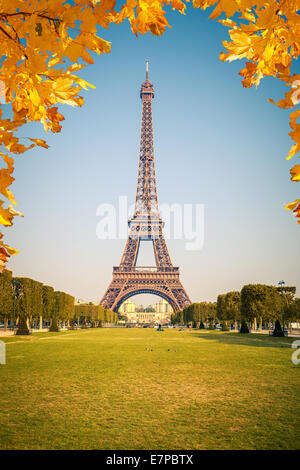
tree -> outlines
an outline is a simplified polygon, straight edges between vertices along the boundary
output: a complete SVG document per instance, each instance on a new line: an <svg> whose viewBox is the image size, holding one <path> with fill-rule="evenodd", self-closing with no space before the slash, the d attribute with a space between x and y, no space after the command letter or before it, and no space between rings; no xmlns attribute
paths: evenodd
<svg viewBox="0 0 300 470"><path fill-rule="evenodd" d="M59 330L58 320L62 320L65 316L64 305L64 292L59 291L55 291L54 294L54 309L53 309L51 325L49 331L54 332L58 332Z"/></svg>
<svg viewBox="0 0 300 470"><path fill-rule="evenodd" d="M217 318L217 303L215 302L210 302L206 304L207 318L207 320L211 323L215 322Z"/></svg>
<svg viewBox="0 0 300 470"><path fill-rule="evenodd" d="M2 57L0 77L8 116L4 116L0 105L0 144L3 149L1 153L5 167L0 170L0 191L3 197L11 203L17 204L9 187L13 181L14 160L11 155L20 154L37 145L48 148L45 140L30 137L28 145L21 144L18 129L32 121L41 122L46 130L59 133L64 116L57 110L59 105L83 106L84 101L80 95L81 90L92 86L75 74L86 65L94 63L91 53L101 54L111 52L110 43L97 35L97 29L108 28L111 23L118 25L127 19L134 34L144 34L150 31L154 35L161 35L170 26L166 17L168 6L185 14L187 0L129 0L118 5L119 11L115 10L116 4L115 0L11 0L7 2L1 0L0 5L0 48ZM230 41L223 41L226 52L220 55L221 61L230 61L238 59L247 59L245 66L240 72L244 87L258 86L264 76L276 77L285 83L290 89L282 100L274 104L285 109L294 108L300 100L300 74L291 75L292 60L299 57L299 0L243 0L193 0L193 7L204 9L214 7L210 17L214 19L226 16L218 21L229 28ZM300 124L296 122L300 115L300 109L290 113L290 136L294 142L287 158L291 158L300 151ZM16 215L23 215L11 206L3 207L4 201L0 201L0 225L11 226ZM0 233L0 260L2 267L9 257L18 252L4 243ZM300 223L300 198L285 206L294 212ZM292 181L300 181L300 165L295 165L290 171Z"/></svg>
<svg viewBox="0 0 300 470"><path fill-rule="evenodd" d="M222 325L222 331L229 331L228 327L227 322L226 320L223 320Z"/></svg>
<svg viewBox="0 0 300 470"><path fill-rule="evenodd" d="M57 292L54 292L55 301L54 308L54 318L61 321L65 320L69 320L73 318L74 316L75 309L74 308L74 297L70 295L60 291L55 291Z"/></svg>
<svg viewBox="0 0 300 470"><path fill-rule="evenodd" d="M58 318L54 317L52 319L51 325L49 329L50 332L59 332L59 328L58 324L57 319Z"/></svg>
<svg viewBox="0 0 300 470"><path fill-rule="evenodd" d="M12 272L6 269L0 274L0 318L4 320L6 325L8 320L12 318L13 312L13 293L12 276Z"/></svg>
<svg viewBox="0 0 300 470"><path fill-rule="evenodd" d="M231 291L233 292L228 292L226 295L226 300L228 316L228 320L232 321L233 322L239 321L241 318L241 310L240 312L241 306L241 293L238 291Z"/></svg>
<svg viewBox="0 0 300 470"><path fill-rule="evenodd" d="M31 317L35 318L35 319L39 318L42 314L43 310L43 284L37 281L33 280L32 281L32 290L31 311Z"/></svg>
<svg viewBox="0 0 300 470"><path fill-rule="evenodd" d="M249 333L249 329L247 323L246 324L245 320L242 320L240 331L240 333L244 334L248 334Z"/></svg>
<svg viewBox="0 0 300 470"><path fill-rule="evenodd" d="M284 335L284 333L281 327L280 321L278 320L276 320L275 325L274 331L273 332L273 336L276 337L283 337Z"/></svg>
<svg viewBox="0 0 300 470"><path fill-rule="evenodd" d="M24 316L20 316L18 326L18 328L16 332L16 335L29 335L30 333L30 331L29 331L26 319Z"/></svg>
<svg viewBox="0 0 300 470"><path fill-rule="evenodd" d="M27 278L15 277L17 278L13 278L16 312L19 318L18 327L16 334L20 335L29 334L29 330L27 324L27 319L30 315L32 304L33 283L31 279Z"/></svg>
<svg viewBox="0 0 300 470"><path fill-rule="evenodd" d="M74 314L76 318L81 318L85 328L86 326L86 320L91 321L93 325L98 320L101 324L104 322L117 322L119 316L114 312L110 310L106 309L100 305L96 305L89 303L91 304L83 304L75 305L75 312Z"/></svg>
<svg viewBox="0 0 300 470"><path fill-rule="evenodd" d="M226 307L226 294L219 294L217 298L217 315L220 320L227 318Z"/></svg>
<svg viewBox="0 0 300 470"><path fill-rule="evenodd" d="M291 322L298 322L300 319L300 298L296 298L291 302L289 303L286 310L284 315L287 320Z"/></svg>
<svg viewBox="0 0 300 470"><path fill-rule="evenodd" d="M42 292L42 303L43 301L42 310L42 316L46 319L51 319L54 315L55 302L54 289L50 286L43 285Z"/></svg>
<svg viewBox="0 0 300 470"><path fill-rule="evenodd" d="M191 323L199 324L202 322L215 321L216 317L217 308L217 304L212 302L202 302L198 303L193 303L186 307L181 311L176 312L171 315L171 323L176 324L176 323L183 324L181 323L187 324Z"/></svg>
<svg viewBox="0 0 300 470"><path fill-rule="evenodd" d="M243 287L241 291L241 311L242 319L252 322L256 318L261 318L263 322L274 321L280 318L281 314L281 302L280 295L276 287L259 284L250 284Z"/></svg>

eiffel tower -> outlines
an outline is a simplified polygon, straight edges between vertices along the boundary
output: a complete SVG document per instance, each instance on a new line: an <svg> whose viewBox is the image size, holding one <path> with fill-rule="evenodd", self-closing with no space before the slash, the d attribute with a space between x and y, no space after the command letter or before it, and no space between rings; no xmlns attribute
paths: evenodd
<svg viewBox="0 0 300 470"><path fill-rule="evenodd" d="M174 311L179 311L191 303L191 302L179 279L179 267L174 267L171 260L163 233L164 222L161 220L158 203L155 172L152 115L152 101L154 97L154 85L149 81L148 62L146 60L146 79L142 84L140 94L142 101L142 114L140 148L137 185L134 214L128 223L129 227L129 234L119 267L113 267L113 278L100 303L103 307L116 311L125 300L134 295L145 293L155 294L165 299L172 307ZM156 263L156 267L142 267L136 266L137 259L141 241L152 241Z"/></svg>

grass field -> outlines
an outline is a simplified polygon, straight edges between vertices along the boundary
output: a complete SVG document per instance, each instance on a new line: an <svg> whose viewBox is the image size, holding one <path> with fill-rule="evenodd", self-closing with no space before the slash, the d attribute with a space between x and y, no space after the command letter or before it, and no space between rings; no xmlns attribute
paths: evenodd
<svg viewBox="0 0 300 470"><path fill-rule="evenodd" d="M292 363L290 342L294 339L199 330L181 332L171 329L159 332L153 329L106 329L102 328L54 333L38 333L28 337L11 337L3 339L7 344L7 364L0 367L0 449L230 449L300 449L300 367Z"/></svg>

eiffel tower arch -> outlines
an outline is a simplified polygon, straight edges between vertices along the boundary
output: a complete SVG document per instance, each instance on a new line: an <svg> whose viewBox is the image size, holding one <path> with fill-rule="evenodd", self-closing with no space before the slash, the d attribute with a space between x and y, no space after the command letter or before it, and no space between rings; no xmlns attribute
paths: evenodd
<svg viewBox="0 0 300 470"><path fill-rule="evenodd" d="M119 266L113 268L113 278L100 303L106 308L117 311L122 303L131 296L143 293L149 293L157 295L167 300L175 311L181 310L191 302L179 279L179 267L174 267L171 260L163 232L164 223L160 216L157 193L155 170L152 113L152 101L154 97L154 85L149 81L148 66L147 60L146 79L142 84L140 94L142 102L142 114L140 148L134 216L129 220L129 234ZM152 241L156 266L147 266L141 267L136 265L140 244L144 241Z"/></svg>

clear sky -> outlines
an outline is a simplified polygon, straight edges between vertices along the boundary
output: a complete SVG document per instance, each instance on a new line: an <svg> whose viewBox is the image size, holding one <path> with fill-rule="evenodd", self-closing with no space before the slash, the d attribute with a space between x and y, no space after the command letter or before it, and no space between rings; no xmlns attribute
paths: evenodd
<svg viewBox="0 0 300 470"><path fill-rule="evenodd" d="M96 210L100 203L117 204L119 195L127 195L129 203L134 203L136 187L141 115L140 86L145 76L145 59L150 58L150 78L156 88L153 109L157 184L160 203L204 203L204 245L200 251L186 251L184 240L169 240L168 245L174 265L180 266L182 282L192 301L215 300L219 293L241 289L245 283L277 284L282 278L289 285L295 285L300 296L299 240L300 230L292 213L284 209L284 205L299 197L299 186L289 181L289 169L292 165L284 159L293 141L289 137L288 113L269 103L267 98L280 99L285 89L276 79L265 79L257 89L243 89L238 71L244 66L241 61L223 64L219 59L223 40L228 38L227 28L209 18L206 12L190 9L186 17L171 11L169 20L173 27L161 37L144 36L137 38L132 34L128 23L103 31L101 36L112 42L112 54L95 58L95 63L80 73L82 77L98 88L84 93L86 103L82 109L63 107L62 112L66 117L61 134L47 136L51 149L34 149L17 158L15 175L16 179L12 187L25 218L17 218L13 227L5 230L6 240L21 252L7 264L15 275L30 277L86 300L99 301L112 278L112 266L119 264L125 240L99 240L96 236L97 217ZM23 135L46 138L40 125L32 125Z"/></svg>

